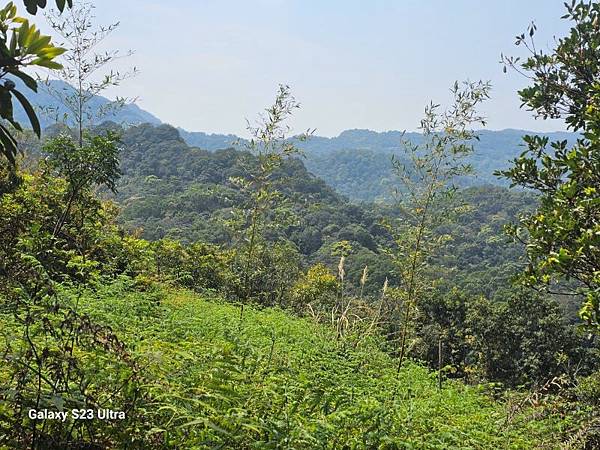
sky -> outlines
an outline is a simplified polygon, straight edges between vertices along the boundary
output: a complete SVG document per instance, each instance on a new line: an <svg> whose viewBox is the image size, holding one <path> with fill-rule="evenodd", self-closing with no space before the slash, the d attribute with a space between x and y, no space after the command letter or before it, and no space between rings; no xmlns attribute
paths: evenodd
<svg viewBox="0 0 600 450"><path fill-rule="evenodd" d="M492 84L491 99L480 108L488 120L488 129L516 128L537 131L564 130L563 122L535 120L530 112L521 109L517 90L527 85L527 80L513 72L503 73L500 54L524 56L523 48L514 46L515 35L522 33L533 20L538 27L536 41L539 46L551 49L554 36L563 36L569 28L568 22L559 18L564 12L563 0L183 0L95 0L96 23L103 25L119 21L121 26L102 44L107 48L135 51L133 56L119 60L116 67L122 70L135 66L141 71L138 76L107 92L108 98L117 95L138 98L138 105L167 123L193 131L246 135L246 119L251 121L273 101L279 83L288 84L301 106L289 123L296 132L315 128L318 135L335 136L345 129L366 128L378 131L417 129L425 106L431 101L444 105L450 100L449 87L457 80L489 80Z"/></svg>

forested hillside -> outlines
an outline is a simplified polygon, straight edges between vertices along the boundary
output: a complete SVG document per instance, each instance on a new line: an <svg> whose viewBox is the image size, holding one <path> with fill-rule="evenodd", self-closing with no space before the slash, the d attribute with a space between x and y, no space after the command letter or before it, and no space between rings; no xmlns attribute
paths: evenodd
<svg viewBox="0 0 600 450"><path fill-rule="evenodd" d="M73 86L64 81L52 79L39 83L38 91L32 94L30 99L32 106L38 110L40 123L43 128L59 123L66 123L73 126L75 122L70 109L60 99L72 97L76 91ZM118 108L112 108L114 102L100 95L91 95L87 108L89 108L89 116L94 118L96 124L109 120L125 125L133 125L143 123L161 124L161 121L152 114L144 110L134 103L129 102ZM15 104L14 119L22 123L27 123L27 113L20 104ZM12 77L19 90L25 87L22 80Z"/></svg>
<svg viewBox="0 0 600 450"><path fill-rule="evenodd" d="M305 141L297 143L302 152L300 156L309 172L353 202L394 202L394 176L390 160L392 156L403 162L403 141L418 144L423 141L422 135L414 132L405 133L398 131L378 132L358 129L342 131L339 136L328 138L316 135ZM508 186L508 182L493 175L494 171L508 168L512 160L525 150L521 137L529 131L508 129L499 131L482 130L479 134L479 141L474 145L475 150L466 161L473 166L474 177L460 177L455 181L462 187L493 185ZM108 109L106 114L100 112L110 104L110 100L99 95L94 95L89 102L90 115L98 118L97 123L108 120L124 126L138 125L144 123L158 125L162 122L157 117L133 104L112 110ZM50 92L58 92L62 95L72 95L74 88L61 81L50 80L47 87L41 85L38 93L32 97L32 102L46 112L40 114L42 128L64 122L64 117L68 117L68 109ZM248 141L232 134L210 134L179 129L180 136L190 146L210 151L234 148L243 151ZM576 140L576 134L563 132L541 134L552 140L567 140L570 144ZM15 119L24 121L26 114L19 105L15 111Z"/></svg>
<svg viewBox="0 0 600 450"><path fill-rule="evenodd" d="M208 151L187 146L174 128L164 125L157 127L147 124L123 130L122 176L116 198L122 208L119 221L129 230L139 230L144 238L153 240L167 238L188 242L200 241L222 244L230 243L235 238L229 222L235 209L242 207L249 200L234 182L235 177L244 176L258 162L250 153L232 149ZM390 245L391 237L381 223L381 217L398 214L393 207L370 205L354 205L305 169L302 159L288 160L277 176L278 186L288 199L289 222L269 239L286 239L305 266L319 262L327 264L333 269L337 263L334 247L339 241L347 241L353 249L348 261L352 284L357 284L364 266L369 265L371 275L366 286L366 292L374 292L381 288L385 278L396 279L390 260L380 249ZM448 252L436 262L472 293L483 293L493 296L522 265L523 248L505 237L503 226L517 219L518 215L530 211L536 201L531 194L489 186L466 189L456 203L466 202L470 210L456 222L437 230L452 237Z"/></svg>
<svg viewBox="0 0 600 450"><path fill-rule="evenodd" d="M354 202L392 202L394 198L394 176L390 160L392 155L404 163L403 141L407 141L413 144L420 144L424 138L418 133L404 133L399 131L377 132L366 130L346 130L336 137L330 138L315 136L297 145L303 150L305 164L308 170ZM489 185L508 186L508 182L493 175L495 171L507 168L512 160L524 151L522 136L531 133L523 130L506 130L496 131L482 130L479 134L479 139L474 146L475 151L466 160L473 168L474 177L460 177L455 181L463 187ZM211 150L230 147L237 140L231 136L184 132L182 135L188 144ZM576 140L576 134L557 132L542 134L552 140L566 140L571 143Z"/></svg>
<svg viewBox="0 0 600 450"><path fill-rule="evenodd" d="M517 130L479 131L488 121L481 111L494 92L488 80L453 82L448 104L427 103L418 133L349 130L332 139L293 132L299 104L290 85L278 84L273 101L247 124L248 139L188 132L166 124L122 99L111 101L100 95L134 74L113 69L120 52L103 49L118 24L96 27L94 5L76 0L25 0L0 7L0 410L0 449L295 449L600 448L600 100L597 94L600 2L580 0L564 5L572 29L547 54L534 44L536 25L515 39L531 55L525 59L501 56L506 69L527 75L530 86L518 92L522 105L541 118L561 118L572 132L529 135ZM62 81L49 83L62 93L45 91L32 70L47 69ZM56 41L32 24L43 10ZM54 120L39 119L49 110L55 111ZM170 71L170 54L160 54Z"/></svg>

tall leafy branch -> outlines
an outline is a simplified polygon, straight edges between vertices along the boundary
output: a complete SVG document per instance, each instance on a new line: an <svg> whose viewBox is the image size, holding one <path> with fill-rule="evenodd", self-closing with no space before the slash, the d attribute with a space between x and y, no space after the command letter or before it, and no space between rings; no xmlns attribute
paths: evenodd
<svg viewBox="0 0 600 450"><path fill-rule="evenodd" d="M41 34L34 24L30 24L28 20L17 15L17 9L13 2L9 2L4 8L0 9L0 82L0 116L6 123L0 123L0 153L7 161L10 167L14 172L18 148L13 130L22 130L22 125L14 119L13 110L13 99L17 100L21 105L26 113L31 126L39 138L41 134L41 127L37 116L26 95L17 89L15 83L10 77L16 77L23 81L28 89L37 92L38 86L36 80L30 75L24 72L23 69L34 66L60 70L61 66L53 60L65 52L64 48L54 46L51 41L51 37ZM45 6L46 1L25 0L25 4L30 13L35 14L37 9ZM57 7L62 11L65 7L65 1L57 0Z"/></svg>
<svg viewBox="0 0 600 450"><path fill-rule="evenodd" d="M241 226L243 265L243 283L244 300L249 300L253 291L253 268L260 266L257 262L257 247L264 239L264 234L269 228L282 226L281 214L286 215L284 210L285 198L276 185L276 174L287 159L300 153L294 142L306 139L308 132L289 140L290 127L285 123L300 106L291 93L289 86L280 85L273 105L266 109L254 125L249 123L247 128L251 136L246 148L258 158L256 164L249 167L247 177L239 177L231 180L249 194L249 199L243 211Z"/></svg>
<svg viewBox="0 0 600 450"><path fill-rule="evenodd" d="M53 234L54 238L59 234L71 211L74 202L83 192L94 186L105 186L114 191L120 174L118 157L119 153L119 138L115 133L107 132L102 136L96 136L91 131L95 121L100 119L110 112L123 107L128 100L121 97L99 109L92 104L95 97L111 86L117 86L125 79L138 73L135 68L125 73L116 71L109 67L120 57L132 55L131 50L122 55L118 50L98 51L99 47L108 36L117 29L119 22L106 26L95 25L94 7L90 2L84 2L75 5L66 12L51 10L44 15L54 31L64 42L64 46L68 51L60 58L61 66L53 69L51 75L70 85L67 89L57 87L47 79L43 80L44 88L66 108L65 118L68 125L73 125L76 143L70 135L65 134L49 140L44 148L52 169L67 180L69 186L64 210L54 228Z"/></svg>
<svg viewBox="0 0 600 450"><path fill-rule="evenodd" d="M409 164L404 164L394 158L392 162L398 182L397 192L400 217L394 220L388 219L386 224L394 239L395 248L390 252L400 279L399 304L403 307L390 312L391 319L396 322L390 335L398 340L399 370L407 353L410 329L417 304L426 296L431 283L427 275L428 261L443 244L447 237L435 233L436 227L448 221L456 211L447 200L457 191L452 181L471 172L471 166L464 163L464 159L473 152L473 142L478 137L472 126L485 125L485 119L476 111L479 104L488 98L490 87L486 82L466 82L462 84L455 83L451 90L454 103L446 110L440 112L440 105L432 103L426 107L424 117L420 125L423 135L423 143L415 144L408 141L402 142Z"/></svg>
<svg viewBox="0 0 600 450"><path fill-rule="evenodd" d="M547 51L535 45L536 26L532 23L527 32L516 37L516 45L526 48L527 55L524 59L502 55L504 66L524 75L531 85L518 92L523 106L542 119L563 119L568 129L581 133L573 146L564 141L551 142L544 136L524 136L526 149L514 162L512 168L496 173L510 180L513 186L517 185L539 194L539 205L534 213L523 216L519 224L508 227L508 232L517 240L525 244L529 263L521 278L524 284L546 291L578 296L582 299L581 317L589 328L596 331L600 331L600 83L600 5L597 1L573 1L565 3L566 13L562 18L571 22L572 26L567 35L556 40L554 48Z"/></svg>
<svg viewBox="0 0 600 450"><path fill-rule="evenodd" d="M51 75L65 82L75 89L64 89L53 84L46 79L43 87L67 109L67 122L76 128L79 145L83 145L85 130L91 128L96 121L123 107L130 99L120 97L100 108L93 106L91 101L108 88L117 86L125 80L137 74L137 68L121 72L108 67L119 59L133 54L132 50L122 53L118 50L99 51L101 44L119 27L119 22L104 26L95 24L94 7L91 3L85 2L77 5L64 14L52 9L44 15L53 30L64 43L62 45L69 51L60 58L62 68L52 71ZM57 115L57 111L45 111L48 113Z"/></svg>

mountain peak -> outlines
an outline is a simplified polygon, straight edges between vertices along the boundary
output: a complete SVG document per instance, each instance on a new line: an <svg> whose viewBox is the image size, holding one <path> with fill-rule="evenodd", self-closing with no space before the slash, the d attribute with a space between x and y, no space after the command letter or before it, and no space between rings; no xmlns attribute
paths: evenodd
<svg viewBox="0 0 600 450"><path fill-rule="evenodd" d="M28 89L21 80L12 77L19 90L26 92L29 100L38 111L38 115L42 129L63 121L66 116L67 125L73 121L69 118L70 112L54 93L64 96L69 96L75 93L75 88L61 80L50 79L46 82L38 82L38 93L36 93ZM124 125L135 125L143 123L149 123L157 125L162 123L160 119L133 103L129 103L115 111L109 112L101 117L97 122L110 121ZM94 95L89 103L89 107L96 112L110 105L114 101L99 95ZM25 112L21 105L17 103L14 106L14 115L16 120L24 125L28 125L29 121ZM52 111L51 115L43 111Z"/></svg>

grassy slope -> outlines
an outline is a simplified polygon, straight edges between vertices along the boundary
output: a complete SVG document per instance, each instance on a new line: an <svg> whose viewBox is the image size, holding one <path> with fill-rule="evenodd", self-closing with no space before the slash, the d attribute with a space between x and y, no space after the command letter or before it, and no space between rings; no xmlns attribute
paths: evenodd
<svg viewBox="0 0 600 450"><path fill-rule="evenodd" d="M527 422L521 417L506 425L506 409L470 387L449 380L441 392L437 388L435 375L415 364L409 364L396 379L395 362L372 343L355 344L337 341L330 329L287 315L284 311L246 309L241 323L239 307L214 300L207 300L186 291L168 291L159 301L156 296L134 293L112 286L94 295L86 295L83 305L91 314L108 322L123 336L143 363L154 402L147 406L151 420L161 424L168 442L179 447L294 448L355 448L529 448L537 446L553 425L550 421Z"/></svg>

